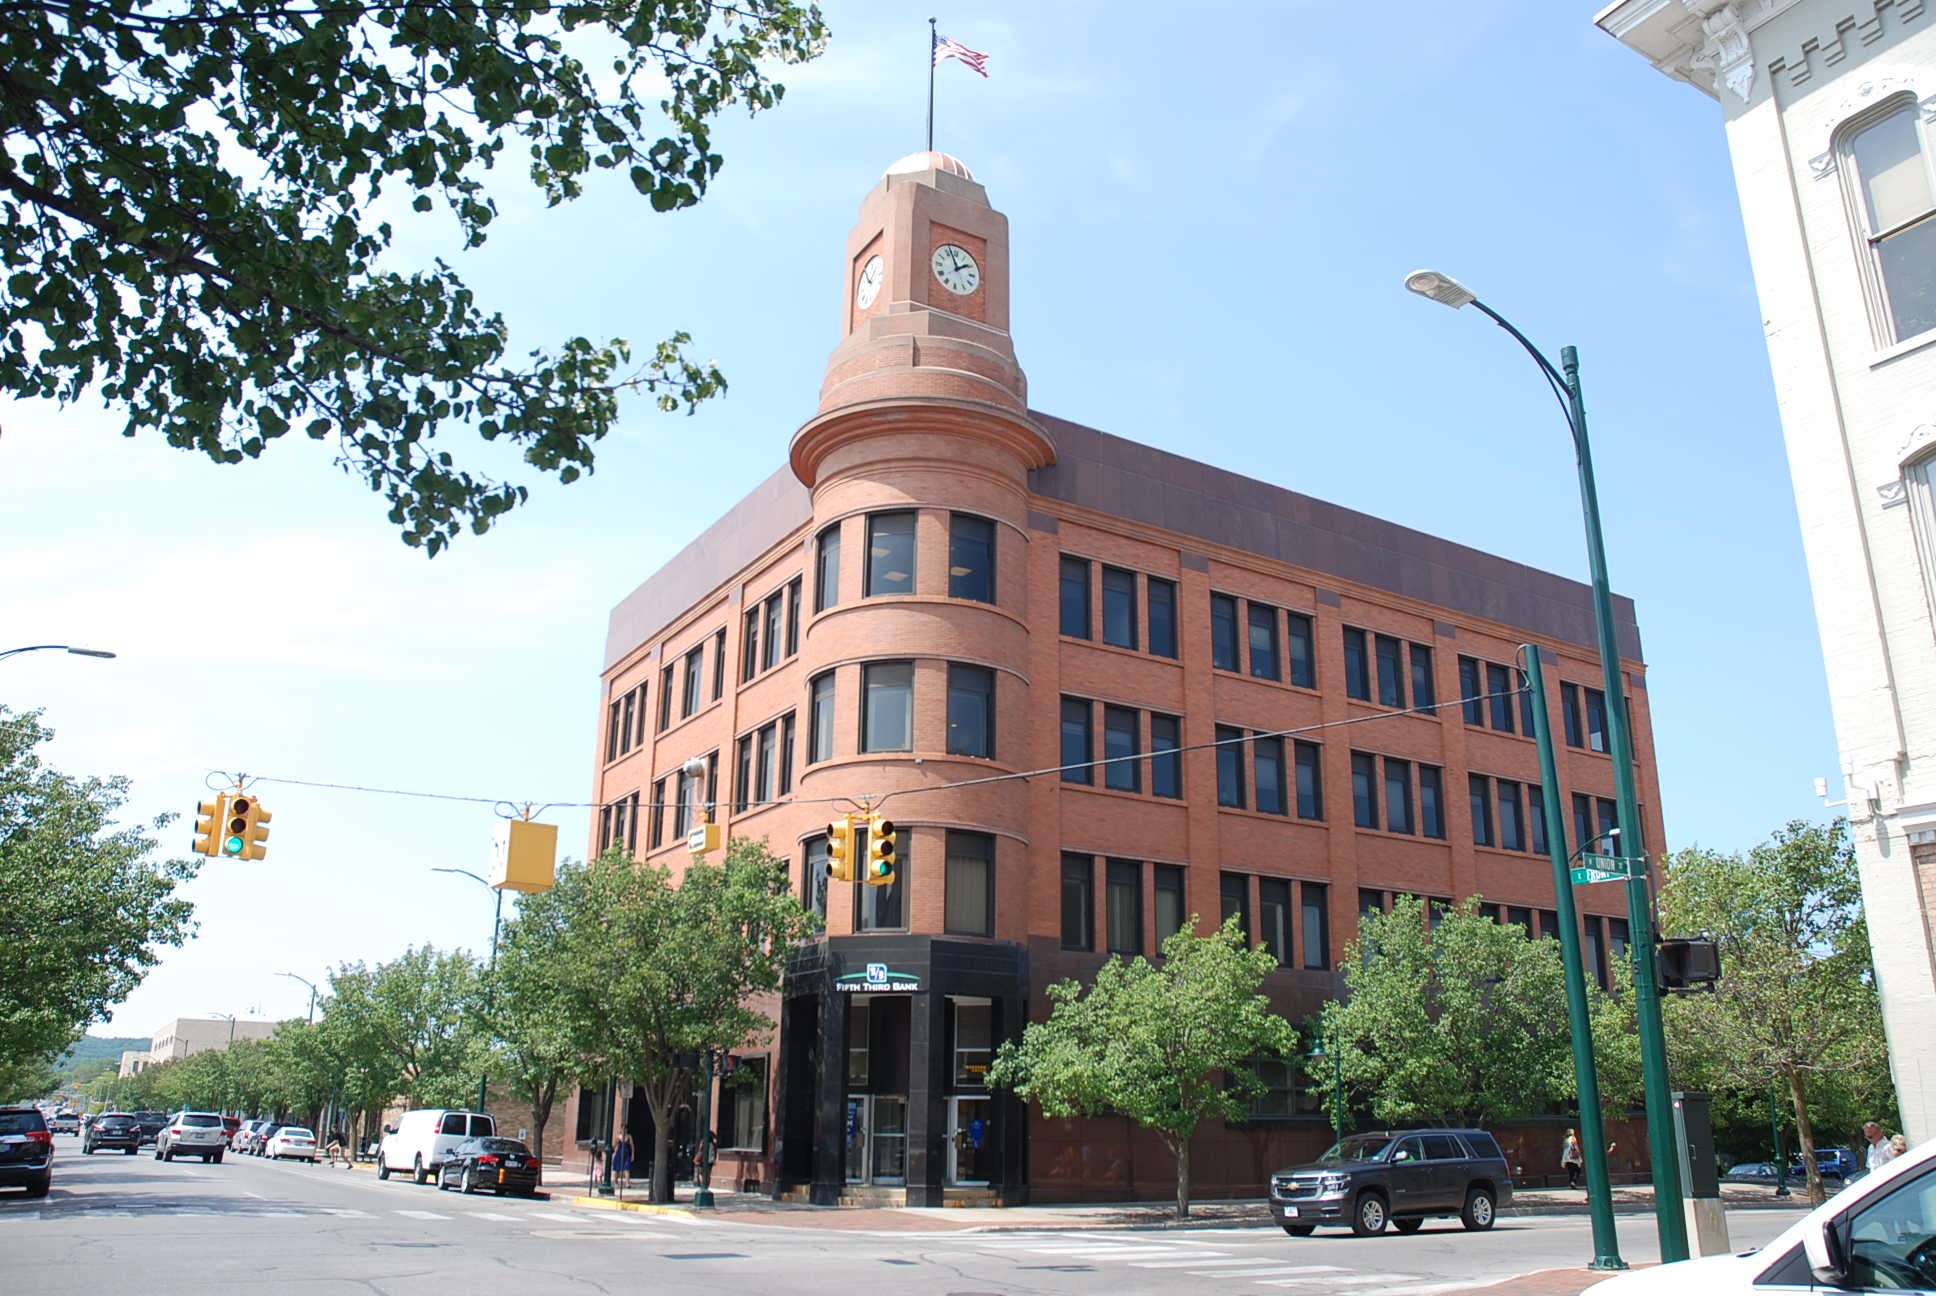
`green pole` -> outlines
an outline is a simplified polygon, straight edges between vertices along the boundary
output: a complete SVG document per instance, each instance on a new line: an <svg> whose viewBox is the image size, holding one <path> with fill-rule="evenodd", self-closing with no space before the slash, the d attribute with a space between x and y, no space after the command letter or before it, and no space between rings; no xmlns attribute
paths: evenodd
<svg viewBox="0 0 1936 1296"><path fill-rule="evenodd" d="M1334 1084L1333 1107L1334 1142L1342 1142L1344 1121L1341 1025L1334 1027L1333 1036Z"/></svg>
<svg viewBox="0 0 1936 1296"><path fill-rule="evenodd" d="M1622 1270L1628 1267L1619 1254L1605 1151L1606 1147L1597 1080L1577 919L1573 897L1557 767L1544 685L1544 666L1536 646L1528 644L1519 649L1531 692L1535 738L1542 771L1542 803L1535 812L1543 814L1553 874L1578 1104L1594 1255L1589 1268L1595 1270Z"/></svg>
<svg viewBox="0 0 1936 1296"><path fill-rule="evenodd" d="M1673 1123L1665 1040L1658 986L1649 879L1636 792L1627 699L1619 657L1576 348L1567 345L1560 353L1575 446L1590 564L1621 834L1619 854L1631 861L1626 888L1637 1023L1640 1042L1657 1231L1663 1263L1689 1258Z"/></svg>

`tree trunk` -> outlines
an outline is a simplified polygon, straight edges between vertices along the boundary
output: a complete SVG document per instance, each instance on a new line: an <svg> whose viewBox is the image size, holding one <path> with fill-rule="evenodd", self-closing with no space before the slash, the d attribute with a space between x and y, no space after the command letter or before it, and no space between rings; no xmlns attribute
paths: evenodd
<svg viewBox="0 0 1936 1296"><path fill-rule="evenodd" d="M1185 1219L1189 1218L1190 1198L1190 1138L1184 1137L1174 1141L1172 1145L1176 1167L1176 1218Z"/></svg>
<svg viewBox="0 0 1936 1296"><path fill-rule="evenodd" d="M1820 1206L1826 1199L1827 1194L1823 1184L1815 1151L1812 1122L1799 1068L1790 1066L1786 1070L1796 1122L1800 1156L1805 1174L1810 1202Z"/></svg>
<svg viewBox="0 0 1936 1296"><path fill-rule="evenodd" d="M533 1086L531 1108L533 1127L532 1147L534 1158L543 1166L544 1131L554 1104L559 1080L554 1076L544 1083Z"/></svg>
<svg viewBox="0 0 1936 1296"><path fill-rule="evenodd" d="M670 1203L673 1199L671 1169L669 1153L669 1116L673 1105L651 1085L646 1085L645 1092L654 1127L652 1165L649 1200L654 1203Z"/></svg>

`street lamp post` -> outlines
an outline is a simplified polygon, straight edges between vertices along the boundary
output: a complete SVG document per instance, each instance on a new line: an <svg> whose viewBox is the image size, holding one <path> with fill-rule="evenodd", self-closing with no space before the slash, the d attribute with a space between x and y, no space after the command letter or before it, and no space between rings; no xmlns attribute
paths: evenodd
<svg viewBox="0 0 1936 1296"><path fill-rule="evenodd" d="M1562 347L1559 370L1515 327L1457 281L1435 271L1420 270L1407 277L1404 284L1411 291L1456 309L1469 303L1509 333L1536 362L1562 406L1574 443L1589 559L1620 825L1626 826L1628 843L1641 841L1626 693L1619 657L1576 348ZM1628 845L1627 902L1637 1021L1640 1041L1657 1230L1663 1263L1688 1258L1688 1248L1672 1121L1664 1031L1659 1000L1649 884L1644 854ZM1549 777L1547 797L1556 795Z"/></svg>
<svg viewBox="0 0 1936 1296"><path fill-rule="evenodd" d="M113 651L84 648L76 646L57 644L45 644L19 647L0 652L0 659L34 651L61 651L74 655L96 658L113 658L117 655Z"/></svg>
<svg viewBox="0 0 1936 1296"><path fill-rule="evenodd" d="M493 890L495 894L494 916L486 985L486 1005L487 1019L494 1008L494 970L501 924L503 891L478 874L462 869L440 867L432 868L434 872L458 874L468 877ZM480 1076L477 1104L475 1110L483 1112L486 1106L488 1083L488 1068Z"/></svg>
<svg viewBox="0 0 1936 1296"><path fill-rule="evenodd" d="M210 1015L227 1019L229 1026L227 1050L232 1050L234 1039L236 1015L212 1010ZM227 1100L233 1097L232 1086L227 1079L229 1056L225 1049L223 1070L225 1081L225 1115L229 1105Z"/></svg>
<svg viewBox="0 0 1936 1296"><path fill-rule="evenodd" d="M1331 1100L1331 1121L1334 1133L1334 1143L1341 1142L1343 1135L1344 1113L1342 1097L1342 1069L1343 1051L1341 1039L1341 1025L1333 1021L1327 1021L1325 1033L1330 1041L1328 1048L1324 1037L1314 1042L1307 1056L1316 1059L1323 1059L1329 1053L1333 1064L1334 1082Z"/></svg>
<svg viewBox="0 0 1936 1296"><path fill-rule="evenodd" d="M276 973L275 975L295 979L307 986L310 992L307 1022L313 1025L317 994L316 984L297 974L285 971Z"/></svg>

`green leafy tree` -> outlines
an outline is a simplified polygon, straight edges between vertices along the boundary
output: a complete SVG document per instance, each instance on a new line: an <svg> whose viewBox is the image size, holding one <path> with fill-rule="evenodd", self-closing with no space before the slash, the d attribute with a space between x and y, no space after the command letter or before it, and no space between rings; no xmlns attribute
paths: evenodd
<svg viewBox="0 0 1936 1296"><path fill-rule="evenodd" d="M140 827L115 827L114 820L128 798L127 779L72 778L45 765L34 749L52 736L37 712L15 713L0 705L0 1093L40 1077L43 1068L132 991L159 958L160 949L181 944L192 932L192 905L175 893L198 867L187 860L158 860L156 840ZM151 827L158 832L174 818L161 815Z"/></svg>
<svg viewBox="0 0 1936 1296"><path fill-rule="evenodd" d="M584 1073L584 1060L578 1048L579 1024L573 1016L574 998L571 983L557 972L568 953L571 915L582 910L586 871L567 865L550 889L522 896L514 918L502 927L489 995L492 1028L498 1044L495 1071L505 1074L513 1094L530 1105L534 1152L542 1158L544 1131L560 1091Z"/></svg>
<svg viewBox="0 0 1936 1296"><path fill-rule="evenodd" d="M319 1043L343 1067L344 1085L361 1109L380 1108L396 1097L413 1106L463 1106L472 1093L485 1058L485 1035L478 1012L482 978L475 960L461 951L443 952L424 945L370 970L360 963L345 964L332 973Z"/></svg>
<svg viewBox="0 0 1936 1296"><path fill-rule="evenodd" d="M767 109L784 94L765 66L815 57L826 37L819 10L787 0L610 0L604 3L448 0L127 0L114 4L25 0L0 6L0 139L0 393L74 401L91 387L128 411L127 434L151 431L224 464L254 457L290 430L335 444L340 463L385 497L406 541L437 553L465 525L478 532L526 498L526 486L495 481L428 443L449 419L517 448L528 466L569 482L593 467L593 446L614 425L623 389L645 390L666 410L692 406L725 387L718 370L687 359L683 332L657 344L636 368L627 344L578 338L507 360L510 331L447 266L396 267L391 219L444 208L466 247L482 245L497 209L484 178L509 145L522 144L532 182L552 206L577 197L592 171L621 172L657 212L695 204L723 162L712 146L710 122L731 104Z"/></svg>
<svg viewBox="0 0 1936 1296"><path fill-rule="evenodd" d="M1210 935L1196 935L1194 918L1163 943L1161 961L1108 959L1088 986L1068 979L1047 987L1050 1016L1027 1027L1021 1039L1003 1042L991 1066L987 1081L1035 1102L1047 1117L1122 1115L1153 1131L1176 1160L1176 1217L1188 1218L1190 1203L1190 1142L1200 1123L1210 1118L1240 1119L1262 1086L1254 1065L1258 1059L1294 1057L1297 1037L1289 1022L1273 1012L1258 989L1277 964L1268 948L1247 948L1234 917Z"/></svg>
<svg viewBox="0 0 1936 1296"><path fill-rule="evenodd" d="M1706 933L1716 940L1723 970L1715 995L1683 996L1673 1013L1684 1048L1709 1083L1729 1084L1749 1094L1764 1093L1772 1078L1786 1095L1795 1122L1812 1200L1825 1200L1814 1157L1815 1125L1810 1093L1842 1089L1873 1093L1886 1066L1886 1054L1856 864L1844 820L1823 827L1796 820L1744 855L1693 848L1669 856L1660 900L1663 930L1680 934Z"/></svg>
<svg viewBox="0 0 1936 1296"><path fill-rule="evenodd" d="M663 867L610 854L585 866L565 866L557 887L566 929L558 975L569 978L572 1000L567 1010L578 1051L596 1074L631 1078L645 1095L654 1124L651 1192L653 1201L671 1201L672 1179L667 1137L674 1111L693 1089L697 1059L740 1049L767 1037L775 1022L757 1007L757 996L777 990L792 950L814 930L816 919L791 894L786 866L762 841L730 840L721 864L696 859L677 880Z"/></svg>

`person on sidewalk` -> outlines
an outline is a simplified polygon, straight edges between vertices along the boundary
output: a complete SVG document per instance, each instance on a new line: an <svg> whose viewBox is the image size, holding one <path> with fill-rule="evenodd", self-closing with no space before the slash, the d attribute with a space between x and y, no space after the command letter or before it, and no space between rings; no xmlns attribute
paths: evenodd
<svg viewBox="0 0 1936 1296"><path fill-rule="evenodd" d="M1584 1165L1583 1152L1580 1141L1575 1130L1569 1127L1564 1140L1560 1161L1568 1179L1568 1187L1578 1189L1581 1185L1581 1177Z"/></svg>
<svg viewBox="0 0 1936 1296"><path fill-rule="evenodd" d="M1869 1144L1867 1153L1866 1168L1871 1172L1878 1170L1896 1157L1897 1153L1880 1124L1874 1121L1864 1123L1863 1133Z"/></svg>
<svg viewBox="0 0 1936 1296"><path fill-rule="evenodd" d="M612 1171L618 1182L618 1190L621 1198L629 1182L632 1168L634 1152L634 1144L628 1128L622 1128L613 1150Z"/></svg>

